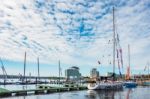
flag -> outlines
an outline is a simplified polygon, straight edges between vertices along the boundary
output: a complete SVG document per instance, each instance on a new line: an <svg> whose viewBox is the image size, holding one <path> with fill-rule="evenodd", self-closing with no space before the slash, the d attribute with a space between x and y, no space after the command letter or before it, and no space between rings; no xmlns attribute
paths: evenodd
<svg viewBox="0 0 150 99"><path fill-rule="evenodd" d="M146 70L147 66L145 66L144 71Z"/></svg>
<svg viewBox="0 0 150 99"><path fill-rule="evenodd" d="M120 71L120 63L118 58L118 67Z"/></svg>
<svg viewBox="0 0 150 99"><path fill-rule="evenodd" d="M120 51L119 49L120 52L120 55L122 67L123 69L123 62L122 53L122 49L120 47Z"/></svg>
<svg viewBox="0 0 150 99"><path fill-rule="evenodd" d="M119 58L118 48L117 51L117 58Z"/></svg>
<svg viewBox="0 0 150 99"><path fill-rule="evenodd" d="M119 73L122 79L122 74L120 70Z"/></svg>
<svg viewBox="0 0 150 99"><path fill-rule="evenodd" d="M101 64L99 60L98 63L99 64Z"/></svg>
<svg viewBox="0 0 150 99"><path fill-rule="evenodd" d="M110 41L110 39L108 42L109 45Z"/></svg>
<svg viewBox="0 0 150 99"><path fill-rule="evenodd" d="M118 53L119 55L118 50L117 48L117 54L118 66L120 76L122 77L120 66L120 63L119 57Z"/></svg>
<svg viewBox="0 0 150 99"><path fill-rule="evenodd" d="M117 39L118 43L120 40L119 39L119 35L117 33Z"/></svg>

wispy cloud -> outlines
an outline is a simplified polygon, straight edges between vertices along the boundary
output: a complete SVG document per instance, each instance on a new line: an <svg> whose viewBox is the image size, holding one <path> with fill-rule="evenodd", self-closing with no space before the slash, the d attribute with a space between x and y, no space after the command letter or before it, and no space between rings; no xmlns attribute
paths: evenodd
<svg viewBox="0 0 150 99"><path fill-rule="evenodd" d="M149 17L150 13L150 4L149 0L132 0L128 1L124 0L114 0L112 3L112 0L20 0L1 0L0 7L0 47L1 57L10 60L19 61L23 60L23 55L26 50L31 62L38 56L40 56L42 63L48 63L50 62L54 64L60 59L66 64L75 64L77 63L83 65L97 65L97 60L101 60L103 65L108 65L108 61L113 59L108 55L112 53L112 45L107 43L109 40L112 41L112 8L114 4L116 11L116 18L117 32L120 37L120 42L123 49L124 65L127 65L127 45L130 44L131 46L132 65L140 68L144 68L143 65L145 65L146 61L150 59L149 48L150 50L150 45L149 41L150 37L150 21Z"/></svg>

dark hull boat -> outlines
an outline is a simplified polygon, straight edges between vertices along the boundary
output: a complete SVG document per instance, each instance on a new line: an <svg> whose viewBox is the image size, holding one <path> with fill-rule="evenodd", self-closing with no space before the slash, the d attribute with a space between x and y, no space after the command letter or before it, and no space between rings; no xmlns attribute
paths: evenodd
<svg viewBox="0 0 150 99"><path fill-rule="evenodd" d="M129 67L128 65L127 69L126 80L128 80L124 82L124 86L127 88L134 88L138 86L136 85L138 85L135 81L131 80L130 71L130 45L128 45L128 55Z"/></svg>
<svg viewBox="0 0 150 99"><path fill-rule="evenodd" d="M136 82L132 81L126 81L125 83L124 81L124 86L127 88L136 88L138 84Z"/></svg>

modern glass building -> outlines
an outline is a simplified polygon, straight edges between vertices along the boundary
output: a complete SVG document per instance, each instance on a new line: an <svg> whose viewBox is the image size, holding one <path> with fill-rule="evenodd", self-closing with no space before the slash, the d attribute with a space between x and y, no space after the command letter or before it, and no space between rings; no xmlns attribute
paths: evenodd
<svg viewBox="0 0 150 99"><path fill-rule="evenodd" d="M90 78L95 78L99 77L99 73L96 68L92 68L90 72Z"/></svg>
<svg viewBox="0 0 150 99"><path fill-rule="evenodd" d="M79 67L73 66L65 70L65 76L67 80L73 80L71 81L75 80L79 80L81 76L81 73L79 71Z"/></svg>

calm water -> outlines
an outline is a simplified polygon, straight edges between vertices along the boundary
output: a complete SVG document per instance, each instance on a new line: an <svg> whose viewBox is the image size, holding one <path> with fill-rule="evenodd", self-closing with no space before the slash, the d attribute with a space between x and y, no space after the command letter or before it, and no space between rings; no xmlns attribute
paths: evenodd
<svg viewBox="0 0 150 99"><path fill-rule="evenodd" d="M91 90L79 91L65 92L59 93L55 93L44 95L39 95L23 96L16 97L0 98L3 99L150 99L150 87L138 87L134 89L124 89L120 91L89 91Z"/></svg>

